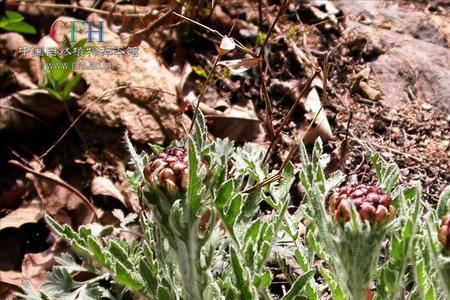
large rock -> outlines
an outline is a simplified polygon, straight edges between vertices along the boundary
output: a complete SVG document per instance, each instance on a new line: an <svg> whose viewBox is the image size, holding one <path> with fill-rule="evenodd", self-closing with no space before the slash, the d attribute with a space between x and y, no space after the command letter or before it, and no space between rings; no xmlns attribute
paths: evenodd
<svg viewBox="0 0 450 300"><path fill-rule="evenodd" d="M146 42L142 42L137 56L102 55L82 58L83 62L79 61L80 68L79 72L87 83L88 89L77 102L82 109L90 106L86 116L100 125L117 128L125 128L130 132L132 139L144 143L149 142L163 144L180 137L184 131L178 117L179 108L177 104L176 91L177 78L160 62L155 52ZM123 42L120 37L107 29L105 24L104 28L104 42L97 44L98 49L112 48L114 49L123 47ZM105 96L104 93L122 86L130 86L130 88L112 91ZM97 65L92 71L85 66L92 66ZM102 100L91 103L101 96L104 96ZM91 19L96 19L96 16L91 16Z"/></svg>
<svg viewBox="0 0 450 300"><path fill-rule="evenodd" d="M353 54L361 52L361 56L368 60L386 102L393 106L403 106L410 101L418 100L430 103L441 108L446 111L450 111L450 87L449 83L450 73L450 49L446 47L446 43L437 42L439 36L436 32L433 39L431 34L426 38L421 38L416 33L427 26L426 20L421 12L401 12L396 9L390 12L391 24L397 24L398 18L391 15L403 18L403 30L398 30L400 25L387 29L378 25L389 10L379 8L377 2L355 1L344 1L341 6L349 15L346 34L347 44L356 49L350 49ZM422 18L422 22L417 22L415 17ZM360 15L367 16L361 19ZM350 10L352 4L354 9ZM358 19L358 22L351 19Z"/></svg>
<svg viewBox="0 0 450 300"><path fill-rule="evenodd" d="M346 16L353 20L357 20L363 24L392 31L397 33L409 35L418 39L442 46L447 46L447 38L445 32L442 31L443 25L437 22L438 16L419 11L415 8L410 8L400 7L401 4L404 6L408 3L401 3L379 1L339 1L338 5Z"/></svg>

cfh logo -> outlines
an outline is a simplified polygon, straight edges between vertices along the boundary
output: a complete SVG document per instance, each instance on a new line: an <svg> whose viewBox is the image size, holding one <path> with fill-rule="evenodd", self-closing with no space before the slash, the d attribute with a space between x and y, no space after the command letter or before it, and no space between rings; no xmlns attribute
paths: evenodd
<svg viewBox="0 0 450 300"><path fill-rule="evenodd" d="M70 20L56 20L51 27L49 36L57 43L65 43L65 37L69 32L69 38L70 42L77 42L77 35L85 33L87 30L87 41L91 44L94 40L94 35L97 35L97 42L103 42L103 21L99 20L97 28L95 28L92 21Z"/></svg>

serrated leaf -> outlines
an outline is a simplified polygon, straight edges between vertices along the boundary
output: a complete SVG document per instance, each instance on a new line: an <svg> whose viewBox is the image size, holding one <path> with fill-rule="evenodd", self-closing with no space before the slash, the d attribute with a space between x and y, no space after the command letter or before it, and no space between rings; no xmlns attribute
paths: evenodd
<svg viewBox="0 0 450 300"><path fill-rule="evenodd" d="M114 240L110 240L109 245L109 250L113 257L118 260L122 263L124 267L131 270L133 269L133 265L129 259L129 256L127 252L125 248L122 248L124 247Z"/></svg>
<svg viewBox="0 0 450 300"><path fill-rule="evenodd" d="M91 236L90 238L89 236L87 242L89 247L92 252L95 259L104 266L107 266L106 259L102 248L100 244L95 238Z"/></svg>
<svg viewBox="0 0 450 300"><path fill-rule="evenodd" d="M144 284L133 277L131 272L119 261L115 261L115 280L119 283L124 285L135 291L140 292L145 288Z"/></svg>

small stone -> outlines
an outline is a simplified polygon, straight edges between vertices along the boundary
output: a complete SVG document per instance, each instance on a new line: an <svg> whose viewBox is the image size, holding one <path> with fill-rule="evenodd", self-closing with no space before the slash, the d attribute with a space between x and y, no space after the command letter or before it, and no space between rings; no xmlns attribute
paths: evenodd
<svg viewBox="0 0 450 300"><path fill-rule="evenodd" d="M425 104L424 102L421 106L422 109L426 111L429 111L434 107L430 104L425 102Z"/></svg>
<svg viewBox="0 0 450 300"><path fill-rule="evenodd" d="M367 67L362 70L356 75L356 79L359 80L363 79L364 80L368 80L370 75L371 69L368 67Z"/></svg>
<svg viewBox="0 0 450 300"><path fill-rule="evenodd" d="M365 82L361 82L363 81L359 82L359 88L363 96L371 100L376 101L380 100L381 96L381 92L372 87L368 84Z"/></svg>
<svg viewBox="0 0 450 300"><path fill-rule="evenodd" d="M449 114L446 119L449 124L450 124L450 114Z"/></svg>

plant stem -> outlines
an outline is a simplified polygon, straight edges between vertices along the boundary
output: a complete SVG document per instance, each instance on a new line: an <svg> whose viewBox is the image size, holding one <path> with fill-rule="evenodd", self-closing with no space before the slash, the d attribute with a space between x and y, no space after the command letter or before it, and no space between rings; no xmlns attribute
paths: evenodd
<svg viewBox="0 0 450 300"><path fill-rule="evenodd" d="M183 282L184 290L189 300L195 300L202 299L202 287L199 276L199 272L198 268L200 261L199 257L198 240L195 231L191 228L197 228L194 226L188 229L188 233L183 241L177 237L175 252L176 250L177 259L180 270L181 276Z"/></svg>
<svg viewBox="0 0 450 300"><path fill-rule="evenodd" d="M194 126L200 103L203 100L204 94L209 83L220 59L221 59L222 55L220 53L215 57L211 71L209 73L207 78L204 83L202 87L202 89L198 97L197 102L195 105L193 118L189 129L189 133L191 132Z"/></svg>

